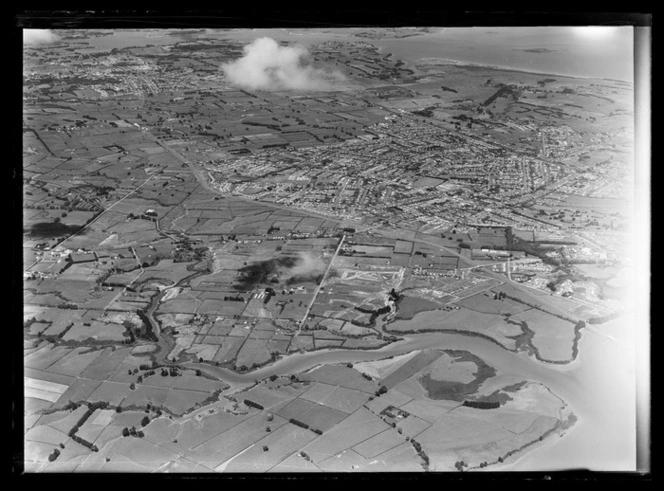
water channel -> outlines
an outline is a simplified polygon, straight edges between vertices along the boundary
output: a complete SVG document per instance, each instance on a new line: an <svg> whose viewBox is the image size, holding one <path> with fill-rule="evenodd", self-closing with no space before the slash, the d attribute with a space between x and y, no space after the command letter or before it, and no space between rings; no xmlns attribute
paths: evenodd
<svg viewBox="0 0 664 491"><path fill-rule="evenodd" d="M504 374L544 384L566 401L578 418L577 424L562 437L554 436L539 446L511 459L501 466L500 470L523 471L542 471L566 469L582 469L613 471L630 471L635 469L635 401L634 336L625 320L621 318L600 326L601 333L584 330L579 346L580 354L574 362L566 365L555 365L539 362L524 353L512 353L485 339L449 333L428 333L412 335L380 349L368 351L356 350L328 350L294 354L265 367L247 374L239 374L223 368L197 363L184 364L192 368L197 368L230 384L233 390L251 386L257 381L274 374L282 375L300 372L327 363L371 361L420 349L434 348L464 350L470 351ZM423 312L406 322L421 323L432 313ZM490 470L499 470L494 465ZM612 339L600 333L611 335Z"/></svg>

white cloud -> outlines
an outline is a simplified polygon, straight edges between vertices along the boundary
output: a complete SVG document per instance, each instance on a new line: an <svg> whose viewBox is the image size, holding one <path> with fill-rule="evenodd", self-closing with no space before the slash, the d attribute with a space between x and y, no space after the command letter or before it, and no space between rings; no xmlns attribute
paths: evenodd
<svg viewBox="0 0 664 491"><path fill-rule="evenodd" d="M244 56L236 61L222 65L222 69L228 79L233 85L253 90L334 90L345 78L339 71L325 70L314 67L308 64L309 53L305 47L299 46L290 47L286 46L280 46L274 39L263 37L256 40L244 47Z"/></svg>
<svg viewBox="0 0 664 491"><path fill-rule="evenodd" d="M23 37L24 45L35 45L46 44L56 42L60 40L59 36L58 36L50 30L46 29L23 29Z"/></svg>

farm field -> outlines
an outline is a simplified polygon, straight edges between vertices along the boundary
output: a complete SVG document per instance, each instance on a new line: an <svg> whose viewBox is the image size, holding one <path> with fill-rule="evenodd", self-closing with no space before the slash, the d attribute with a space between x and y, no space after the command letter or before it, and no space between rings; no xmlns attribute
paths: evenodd
<svg viewBox="0 0 664 491"><path fill-rule="evenodd" d="M544 359L560 362L569 360L573 358L573 348L575 341L574 324L570 322L540 311L535 309L531 309L512 317L516 322L525 322L534 333L531 343L537 350L540 356Z"/></svg>
<svg viewBox="0 0 664 491"><path fill-rule="evenodd" d="M576 456L582 468L609 455L633 415L617 413L627 398L614 394L622 380L602 365L596 371L611 378L611 397L604 398L586 363L620 344L610 320L628 313L623 302L625 282L634 269L626 239L634 198L634 103L629 42L593 44L562 31L548 39L513 30L422 29L348 27L329 29L61 29L49 39L33 39L37 32L26 30L23 43L22 206L24 415L24 470L28 472L282 473L474 471L557 463ZM265 47L272 64L264 71L256 52ZM608 356L611 370L628 356ZM580 431L561 439L578 418ZM439 42L453 59L441 59ZM530 453L553 440L561 443Z"/></svg>
<svg viewBox="0 0 664 491"><path fill-rule="evenodd" d="M399 298L395 319L404 320L412 319L414 315L422 311L435 310L439 309L440 305L429 300L405 295L400 300Z"/></svg>
<svg viewBox="0 0 664 491"><path fill-rule="evenodd" d="M517 345L514 337L522 335L522 330L515 321L508 321L505 317L497 314L476 312L462 307L457 310L448 306L448 309L417 313L412 320L397 320L387 325L384 331L396 334L433 331L451 331L460 333L479 334L492 338L508 349L516 349Z"/></svg>

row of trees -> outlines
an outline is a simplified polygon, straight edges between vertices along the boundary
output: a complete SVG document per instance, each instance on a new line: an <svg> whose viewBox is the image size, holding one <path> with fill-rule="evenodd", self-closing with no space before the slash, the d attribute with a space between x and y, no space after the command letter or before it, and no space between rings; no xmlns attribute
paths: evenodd
<svg viewBox="0 0 664 491"><path fill-rule="evenodd" d="M292 418L288 420L290 421L289 422L297 426L301 427L305 429L309 429L315 433L321 436L323 432L319 429L315 428L312 428L307 424L293 418Z"/></svg>
<svg viewBox="0 0 664 491"><path fill-rule="evenodd" d="M463 406L468 407L479 409L494 409L500 407L500 402L496 401L476 401L464 400Z"/></svg>
<svg viewBox="0 0 664 491"><path fill-rule="evenodd" d="M412 445L422 460L423 462L423 467L428 468L430 461L430 460L428 456L424 451L421 446L416 440L412 439L410 441Z"/></svg>
<svg viewBox="0 0 664 491"><path fill-rule="evenodd" d="M504 297L523 304L553 316L572 323L579 324L575 320L569 317L551 312L543 308L538 304L534 304L517 297L505 294Z"/></svg>
<svg viewBox="0 0 664 491"><path fill-rule="evenodd" d="M264 408L263 406L250 400L246 399L244 401L245 405L261 410L265 409Z"/></svg>

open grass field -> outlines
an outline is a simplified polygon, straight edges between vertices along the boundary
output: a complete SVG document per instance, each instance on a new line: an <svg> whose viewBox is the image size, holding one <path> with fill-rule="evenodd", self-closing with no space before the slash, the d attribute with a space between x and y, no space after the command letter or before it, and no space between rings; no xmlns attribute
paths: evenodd
<svg viewBox="0 0 664 491"><path fill-rule="evenodd" d="M346 322L341 330L342 333L347 335L354 336L362 336L371 335L375 333L374 329L358 326L355 325L349 322ZM342 323L344 321L338 320Z"/></svg>
<svg viewBox="0 0 664 491"><path fill-rule="evenodd" d="M463 415L454 412L443 415L429 428L420 434L417 439L433 460L436 453L447 450L481 444L488 442L504 440L514 435L491 420L487 420L486 416L482 414Z"/></svg>
<svg viewBox="0 0 664 491"><path fill-rule="evenodd" d="M149 403L156 406L160 406L163 405L169 391L169 389L162 387L156 387L143 384L136 384L136 389L126 392L126 396L122 403L123 406L135 406L145 407Z"/></svg>
<svg viewBox="0 0 664 491"><path fill-rule="evenodd" d="M389 344L387 340L381 339L376 336L365 336L361 338L350 338L346 340L342 346L343 348L354 349L376 349Z"/></svg>
<svg viewBox="0 0 664 491"><path fill-rule="evenodd" d="M288 423L269 433L262 439L247 450L229 462L224 468L224 472L266 472L275 466L290 455L302 448L318 436L314 433L292 424ZM268 446L268 451L263 451L263 446Z"/></svg>
<svg viewBox="0 0 664 491"><path fill-rule="evenodd" d="M34 352L24 358L24 366L29 368L40 369L46 369L72 351L71 349L63 346L56 346L49 344Z"/></svg>
<svg viewBox="0 0 664 491"><path fill-rule="evenodd" d="M308 400L303 399L299 398L295 398L279 408L276 412L280 416L286 419L296 418L296 419L309 410L317 406L317 404Z"/></svg>
<svg viewBox="0 0 664 491"><path fill-rule="evenodd" d="M324 472L338 472L336 473L358 471L361 469L368 469L370 466L370 461L366 459L353 450L351 449L336 455L330 456L322 461L316 462L316 465Z"/></svg>
<svg viewBox="0 0 664 491"><path fill-rule="evenodd" d="M57 373L73 376L77 376L101 354L101 350L90 351L89 348L75 348L73 351L60 359L55 363L49 366L47 370Z"/></svg>
<svg viewBox="0 0 664 491"><path fill-rule="evenodd" d="M181 415L188 411L193 409L196 405L203 402L210 396L210 392L186 389L179 390L172 387L167 393L165 398L162 404L165 409L177 415Z"/></svg>
<svg viewBox="0 0 664 491"><path fill-rule="evenodd" d="M320 339L315 337L314 341L314 345L315 349L340 347L344 343L344 339Z"/></svg>
<svg viewBox="0 0 664 491"><path fill-rule="evenodd" d="M271 354L264 340L250 338L243 344L237 355L237 358L235 364L239 367L243 366L250 367L255 364L259 365L268 361L271 359Z"/></svg>
<svg viewBox="0 0 664 491"><path fill-rule="evenodd" d="M123 325L97 322L93 322L86 326L82 324L76 324L61 338L65 341L79 341L87 339L93 339L101 341L115 341L122 342L125 338L124 333L126 329Z"/></svg>
<svg viewBox="0 0 664 491"><path fill-rule="evenodd" d="M234 337L226 337L227 342L221 344L213 360L215 362L224 363L233 360L236 356L241 346L244 341L244 338Z"/></svg>
<svg viewBox="0 0 664 491"><path fill-rule="evenodd" d="M180 389L205 392L210 393L215 390L225 388L225 385L221 382L215 380L211 380L204 377L195 375L193 371L188 370L181 372L182 376L174 377L174 381L171 386L174 389ZM152 380L151 378L147 380Z"/></svg>
<svg viewBox="0 0 664 491"><path fill-rule="evenodd" d="M163 417L161 418L157 418L151 421L149 425L143 430L145 434L145 439L150 442L157 445L170 443L177 438L181 427L181 423Z"/></svg>
<svg viewBox="0 0 664 491"><path fill-rule="evenodd" d="M360 408L359 410L349 416L334 428L326 432L303 449L313 460L317 464L348 449L360 443L389 428L389 426L371 412L364 408Z"/></svg>
<svg viewBox="0 0 664 491"><path fill-rule="evenodd" d="M177 263L170 259L165 259L160 261L156 265L144 268L144 274L140 281L143 282L153 279L163 279L167 280L167 284L174 284L182 279L192 275L193 273L186 268L191 265L188 263Z"/></svg>
<svg viewBox="0 0 664 491"><path fill-rule="evenodd" d="M485 314L463 308L458 310L453 309L440 311L422 312L416 315L412 320L403 321L395 321L387 326L387 332L402 333L424 331L438 331L453 330L457 332L480 333L491 337L508 348L513 348L514 340L508 337L520 334L521 330L518 325L507 324L503 317L495 314Z"/></svg>
<svg viewBox="0 0 664 491"><path fill-rule="evenodd" d="M111 422L115 411L111 410L96 410L87 420L77 433L77 435L87 441L93 442L100 436L103 431Z"/></svg>
<svg viewBox="0 0 664 491"><path fill-rule="evenodd" d="M275 334L271 340L266 343L268 349L271 353L276 352L280 354L284 354L288 351L290 344L291 340L289 336L279 334ZM280 338L283 336L284 339Z"/></svg>
<svg viewBox="0 0 664 491"><path fill-rule="evenodd" d="M160 304L157 310L158 313L172 313L195 314L201 306L202 302L196 299L196 292L189 292L186 294L181 294L174 298Z"/></svg>
<svg viewBox="0 0 664 491"><path fill-rule="evenodd" d="M288 403L284 402L291 399L295 396L290 394L286 394L276 389L271 389L262 385L260 385L251 389L246 392L242 393L243 398L262 405L264 408L269 409L279 405L280 407Z"/></svg>
<svg viewBox="0 0 664 491"><path fill-rule="evenodd" d="M372 411L377 414L381 413L386 408L390 406L400 407L413 399L413 396L403 393L400 389L401 385L398 389L393 389L383 394L379 397L375 397L373 400L369 401L364 405ZM416 397L422 397L421 393L416 395Z"/></svg>
<svg viewBox="0 0 664 491"><path fill-rule="evenodd" d="M379 413L391 405L409 413L405 417L394 419L402 434L392 429L378 431L371 436L351 445L353 451L365 458L381 461L391 448L398 448L406 436L416 437L431 460L431 469L453 470L453 463L462 458L474 466L484 461L493 462L510 451L537 439L555 425L563 402L540 384L526 384L509 393L512 399L499 408L489 411L459 406L461 402L429 400L422 389L414 390L414 384L419 386L415 373L383 395L372 400L366 405L375 413ZM472 384L481 374L476 371L478 364L484 365L481 360L454 352L450 355L440 356L420 370L441 380L453 380L459 384ZM364 409L360 408L340 424L329 431L305 449L322 468L328 465L341 465L343 459L349 459L348 466L358 465L357 457L344 454L342 448L330 445L327 456L318 445L339 434L351 423L361 418ZM312 386L310 397L324 401L333 398L327 387L321 384ZM422 358L412 357L395 373L410 365L413 369ZM502 387L498 382L482 392L493 391ZM345 455L338 458L331 459L331 455ZM512 383L511 379L504 379L504 383ZM370 423L364 418L362 426ZM382 368L390 366L386 363Z"/></svg>
<svg viewBox="0 0 664 491"><path fill-rule="evenodd" d="M179 456L175 453L162 447L153 445L141 438L123 438L116 441L114 446L109 454L116 458L123 457L129 461L149 470L155 470L160 467L165 462L176 459ZM102 450L99 453L101 458L107 453Z"/></svg>
<svg viewBox="0 0 664 491"><path fill-rule="evenodd" d="M397 428L402 430L403 434L411 438L414 438L432 425L428 422L412 414L407 417L403 419L397 421Z"/></svg>
<svg viewBox="0 0 664 491"><path fill-rule="evenodd" d="M57 406L60 407L64 406L69 401L89 400L90 395L95 392L101 383L100 381L81 378L76 378L69 386L58 401Z"/></svg>
<svg viewBox="0 0 664 491"><path fill-rule="evenodd" d="M353 450L367 459L373 459L391 449L395 448L404 443L404 437L398 434L396 430L390 428L368 439L353 447Z"/></svg>
<svg viewBox="0 0 664 491"><path fill-rule="evenodd" d="M205 443L185 453L186 457L193 461L198 462L210 468L215 468L229 460L242 451L255 444L269 435L264 428L269 424L273 431L286 424L286 420L276 417L269 423L265 414L258 413L216 436Z"/></svg>
<svg viewBox="0 0 664 491"><path fill-rule="evenodd" d="M366 393L373 394L377 388L377 384L373 381L369 381L362 377L359 372L343 365L325 365L301 375L300 379L315 382L319 382L344 387L350 389L358 390Z"/></svg>
<svg viewBox="0 0 664 491"><path fill-rule="evenodd" d="M288 349L290 351L299 351L297 350L309 351L314 349L314 345L313 336L304 334L300 334L296 337L293 337Z"/></svg>
<svg viewBox="0 0 664 491"><path fill-rule="evenodd" d="M251 338L255 340L268 340L274 335L274 331L270 330L261 330L256 327L252 330L252 331L250 335Z"/></svg>
<svg viewBox="0 0 664 491"><path fill-rule="evenodd" d="M508 298L497 300L492 299L494 294L490 289L488 291L476 294L458 301L456 304L477 312L503 315L508 314L513 315L529 309L528 306L514 301Z"/></svg>
<svg viewBox="0 0 664 491"><path fill-rule="evenodd" d="M437 350L426 350L420 352L386 377L381 380L381 384L389 389L397 385L403 381L418 373L442 356L444 352Z"/></svg>
<svg viewBox="0 0 664 491"><path fill-rule="evenodd" d="M432 363L421 372L427 375L434 380L443 380L456 383L467 384L475 380L475 374L479 367L471 361L459 361L454 357L447 353L443 353L443 355Z"/></svg>
<svg viewBox="0 0 664 491"><path fill-rule="evenodd" d="M54 402L67 390L68 385L63 384L26 376L24 378L24 388L26 397L34 397Z"/></svg>
<svg viewBox="0 0 664 491"><path fill-rule="evenodd" d="M413 318L415 314L424 311L440 309L440 305L430 300L411 296L403 296L398 302L397 313L395 317L397 319L404 320Z"/></svg>
<svg viewBox="0 0 664 491"><path fill-rule="evenodd" d="M104 381L88 396L88 400L92 402L105 401L113 405L128 404L123 402L130 391L129 384L108 381Z"/></svg>
<svg viewBox="0 0 664 491"><path fill-rule="evenodd" d="M516 321L525 321L530 329L535 333L531 342L537 349L541 357L548 360L559 361L563 361L570 360L573 355L572 351L574 339L574 324L536 309L531 309L512 317Z"/></svg>
<svg viewBox="0 0 664 491"><path fill-rule="evenodd" d="M326 432L345 419L348 415L348 413L323 405L319 405L317 404L297 416L296 419L308 425L312 429L317 429Z"/></svg>
<svg viewBox="0 0 664 491"><path fill-rule="evenodd" d="M317 382L310 385L310 386L300 397L308 401L318 404L323 404L325 400L329 398L333 394L337 387L327 384Z"/></svg>
<svg viewBox="0 0 664 491"><path fill-rule="evenodd" d="M194 316L190 314L165 314L161 315L155 315L155 317L163 327L173 327L180 326L188 324L192 320Z"/></svg>
<svg viewBox="0 0 664 491"><path fill-rule="evenodd" d="M57 414L57 419L52 420L47 423L49 426L65 433L69 432L75 425L87 410L88 408L85 406L81 406L71 411L62 412Z"/></svg>
<svg viewBox="0 0 664 491"><path fill-rule="evenodd" d="M320 468L300 455L299 452L294 452L275 466L268 470L268 472L275 473L296 473L317 472L321 472Z"/></svg>
<svg viewBox="0 0 664 491"><path fill-rule="evenodd" d="M203 455L206 450L215 449L215 438L224 432L240 424L253 415L247 414L234 414L223 411L216 411L211 414L205 414L200 418L189 418L175 423L176 426L162 424L153 428L156 423L161 421L165 418L159 418L146 428L146 439L152 439L156 441L164 441L163 446L183 454L192 451L198 451ZM199 460L194 461L204 463Z"/></svg>
<svg viewBox="0 0 664 491"><path fill-rule="evenodd" d="M353 368L358 371L366 374L374 378L382 379L399 368L408 361L417 355L418 351L412 351L408 353L374 361L354 363Z"/></svg>

